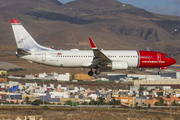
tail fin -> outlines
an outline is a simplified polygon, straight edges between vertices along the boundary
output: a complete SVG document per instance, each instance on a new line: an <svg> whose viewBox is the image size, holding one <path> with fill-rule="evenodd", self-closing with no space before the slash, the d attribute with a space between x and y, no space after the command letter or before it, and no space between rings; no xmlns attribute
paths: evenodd
<svg viewBox="0 0 180 120"><path fill-rule="evenodd" d="M11 22L12 27L16 42L18 50L19 49L21 49L27 51L35 51L48 50L52 50L52 49L47 48L40 45L36 42L26 30L17 19L12 19L10 20Z"/></svg>

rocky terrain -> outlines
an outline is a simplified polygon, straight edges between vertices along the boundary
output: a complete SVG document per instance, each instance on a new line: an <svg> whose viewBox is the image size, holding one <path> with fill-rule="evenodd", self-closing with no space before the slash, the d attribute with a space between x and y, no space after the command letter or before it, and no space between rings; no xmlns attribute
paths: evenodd
<svg viewBox="0 0 180 120"><path fill-rule="evenodd" d="M10 54L5 54L4 51L16 52L16 46L10 22L10 18L17 18L28 31L37 42L43 46L52 47L52 46L56 49L71 49L75 48L82 49L91 49L88 39L90 36L99 48L108 49L132 49L145 50L147 47L151 50L163 52L168 54L176 59L179 64L180 56L180 34L179 30L180 26L180 17L155 14L135 7L131 5L121 3L115 0L78 0L65 4L63 4L56 0L7 0L0 0L0 55L1 61L6 61L27 69L27 73L38 73L45 70L48 72L59 71L59 72L63 71L63 73L68 72L74 71L74 69L62 69L50 67L34 64L36 63L30 64L25 61L21 60ZM78 73L82 71L79 68ZM88 69L87 71L81 73L87 73Z"/></svg>
<svg viewBox="0 0 180 120"><path fill-rule="evenodd" d="M117 119L124 120L176 120L180 119L180 115L176 114L170 114L156 113L150 112L138 111L130 110L132 111L126 110L121 110L115 109L117 110L109 109L110 110L106 109L102 110L103 109L64 109L48 110L33 109L35 110L22 109L4 110L0 108L0 118L3 120L9 119L14 120L17 118L24 119L26 115L26 117L30 116L34 116L36 120L42 119L45 120L104 120L113 120Z"/></svg>

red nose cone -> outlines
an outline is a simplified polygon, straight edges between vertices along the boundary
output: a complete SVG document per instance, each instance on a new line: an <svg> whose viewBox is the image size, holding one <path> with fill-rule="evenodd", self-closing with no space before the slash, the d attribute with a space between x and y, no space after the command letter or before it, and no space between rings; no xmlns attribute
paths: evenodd
<svg viewBox="0 0 180 120"><path fill-rule="evenodd" d="M172 58L171 62L173 63L171 64L175 64L176 62L176 60Z"/></svg>

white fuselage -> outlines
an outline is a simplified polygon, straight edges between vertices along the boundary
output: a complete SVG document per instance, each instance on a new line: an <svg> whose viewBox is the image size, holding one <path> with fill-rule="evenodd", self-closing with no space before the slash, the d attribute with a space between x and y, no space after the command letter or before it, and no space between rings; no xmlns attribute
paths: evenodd
<svg viewBox="0 0 180 120"><path fill-rule="evenodd" d="M95 74L98 75L103 71L108 70L112 70L127 69L130 67L142 67L147 68L152 67L157 68L164 69L173 64L177 61L163 53L152 51L129 50L101 50L103 51L98 50L95 44L91 38L89 38L92 50L80 50L76 49L68 50L55 50L39 45L26 30L22 25L17 19L10 19L17 46L17 50L16 55L21 58L25 59L31 62L34 62L47 65L60 67L77 68L88 68L92 69L87 74L91 76L95 73L92 70L93 69L96 69Z"/></svg>
<svg viewBox="0 0 180 120"><path fill-rule="evenodd" d="M74 68L87 67L91 65L94 57L93 51L91 50L83 50L74 49L70 50L58 50L46 51L42 51L30 52L31 54L32 55L18 56L29 61L49 65L60 67L72 67ZM138 52L135 50L102 50L101 52L105 54L110 60L115 61L123 61L127 62L129 67L138 67L138 63L139 57Z"/></svg>

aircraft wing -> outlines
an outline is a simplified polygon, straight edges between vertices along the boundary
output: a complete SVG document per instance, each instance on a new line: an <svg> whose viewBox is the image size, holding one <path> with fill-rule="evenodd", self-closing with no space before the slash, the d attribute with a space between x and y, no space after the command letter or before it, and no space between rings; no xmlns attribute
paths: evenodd
<svg viewBox="0 0 180 120"><path fill-rule="evenodd" d="M90 37L89 39L94 55L94 57L91 65L89 66L94 66L107 64L112 62L107 56L98 49L97 48L95 44L94 43Z"/></svg>

